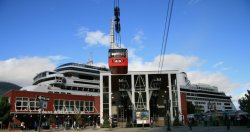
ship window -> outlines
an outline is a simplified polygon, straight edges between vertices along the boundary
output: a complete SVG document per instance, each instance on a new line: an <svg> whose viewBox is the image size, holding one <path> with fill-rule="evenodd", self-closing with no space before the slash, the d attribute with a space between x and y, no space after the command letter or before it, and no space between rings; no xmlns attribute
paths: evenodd
<svg viewBox="0 0 250 132"><path fill-rule="evenodd" d="M80 87L79 86L78 91L84 91L84 88Z"/></svg>
<svg viewBox="0 0 250 132"><path fill-rule="evenodd" d="M94 92L99 92L99 89L95 89Z"/></svg>
<svg viewBox="0 0 250 132"><path fill-rule="evenodd" d="M71 90L71 87L69 86L66 87L67 90Z"/></svg>
<svg viewBox="0 0 250 132"><path fill-rule="evenodd" d="M84 91L88 91L88 88L84 88Z"/></svg>
<svg viewBox="0 0 250 132"><path fill-rule="evenodd" d="M232 107L225 107L225 109L232 109Z"/></svg>
<svg viewBox="0 0 250 132"><path fill-rule="evenodd" d="M81 79L94 80L94 77L85 75L79 75L80 80Z"/></svg>

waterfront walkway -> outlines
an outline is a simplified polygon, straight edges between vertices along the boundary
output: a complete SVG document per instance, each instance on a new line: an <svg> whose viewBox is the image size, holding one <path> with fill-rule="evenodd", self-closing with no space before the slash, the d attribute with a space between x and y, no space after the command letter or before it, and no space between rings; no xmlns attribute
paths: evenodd
<svg viewBox="0 0 250 132"><path fill-rule="evenodd" d="M105 132L109 131L122 132L166 132L166 127L156 127L152 128L148 127L142 128L111 128L97 128L93 130L93 128L91 127L87 127L87 128L80 130L65 130L61 129L51 130L53 129L47 130L43 130L40 132L53 132L51 131L58 132L60 131L65 132L78 132L76 131L91 132L95 131L98 132ZM210 127L193 127L192 130L189 130L189 128L184 126L180 126L182 127L171 127L171 131L174 132L250 132L250 128L248 128L245 126L231 126L229 130L224 126ZM26 130L22 132L34 132L34 130ZM9 130L0 130L0 132L10 132ZM11 132L20 132L20 130L12 130Z"/></svg>

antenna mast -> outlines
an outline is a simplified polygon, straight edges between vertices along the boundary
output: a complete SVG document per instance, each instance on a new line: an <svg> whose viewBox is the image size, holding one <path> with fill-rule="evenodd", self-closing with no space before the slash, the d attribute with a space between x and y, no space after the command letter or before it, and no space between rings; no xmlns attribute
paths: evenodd
<svg viewBox="0 0 250 132"><path fill-rule="evenodd" d="M114 42L115 44L114 39L114 20L112 17L111 21L111 25L110 36L110 48L113 49L114 49Z"/></svg>

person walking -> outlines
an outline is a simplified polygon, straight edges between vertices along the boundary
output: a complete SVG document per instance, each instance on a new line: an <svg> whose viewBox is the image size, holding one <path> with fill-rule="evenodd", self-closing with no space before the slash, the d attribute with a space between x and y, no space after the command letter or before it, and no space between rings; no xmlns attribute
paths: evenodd
<svg viewBox="0 0 250 132"><path fill-rule="evenodd" d="M76 130L76 120L75 122L74 120L73 125L74 130Z"/></svg>
<svg viewBox="0 0 250 132"><path fill-rule="evenodd" d="M192 118L189 118L188 123L190 132L191 130L192 132L192 125L193 121Z"/></svg>
<svg viewBox="0 0 250 132"><path fill-rule="evenodd" d="M150 124L151 128L153 128L154 124L153 119L151 119Z"/></svg>
<svg viewBox="0 0 250 132"><path fill-rule="evenodd" d="M96 126L95 120L93 120L93 130L95 130Z"/></svg>
<svg viewBox="0 0 250 132"><path fill-rule="evenodd" d="M21 129L22 131L25 130L25 123L23 122L21 122Z"/></svg>
<svg viewBox="0 0 250 132"><path fill-rule="evenodd" d="M35 132L37 131L37 126L38 126L36 121L35 120L34 125Z"/></svg>

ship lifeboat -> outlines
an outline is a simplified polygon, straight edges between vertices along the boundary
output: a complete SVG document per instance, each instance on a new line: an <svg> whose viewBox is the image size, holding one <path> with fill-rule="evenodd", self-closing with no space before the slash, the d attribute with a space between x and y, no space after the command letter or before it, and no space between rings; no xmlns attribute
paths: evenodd
<svg viewBox="0 0 250 132"><path fill-rule="evenodd" d="M120 49L109 49L109 67L112 75L113 74L127 74L128 70L128 53L127 49L123 48L118 48Z"/></svg>

